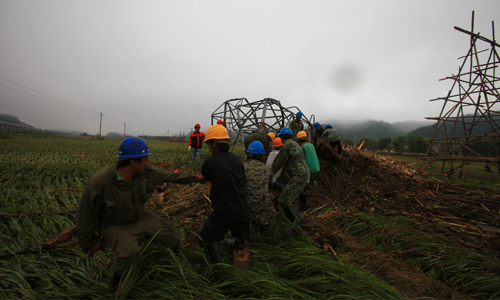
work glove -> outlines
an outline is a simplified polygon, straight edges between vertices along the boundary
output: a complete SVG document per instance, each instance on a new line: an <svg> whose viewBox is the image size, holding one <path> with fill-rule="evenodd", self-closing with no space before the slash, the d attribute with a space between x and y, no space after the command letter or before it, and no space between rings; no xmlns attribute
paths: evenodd
<svg viewBox="0 0 500 300"><path fill-rule="evenodd" d="M191 149L191 146L188 147L188 153Z"/></svg>

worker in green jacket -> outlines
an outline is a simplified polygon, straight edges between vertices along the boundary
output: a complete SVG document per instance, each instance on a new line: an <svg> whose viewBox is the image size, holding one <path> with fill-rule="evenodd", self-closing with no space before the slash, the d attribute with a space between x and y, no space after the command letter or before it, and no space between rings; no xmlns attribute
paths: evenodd
<svg viewBox="0 0 500 300"><path fill-rule="evenodd" d="M308 166L310 173L310 183L318 176L320 170L320 166L319 162L315 148L311 143L307 142L307 133L304 131L300 131L297 135L297 142L301 147L304 153L306 162ZM307 186L300 192L299 197L300 201L299 210L304 211L307 209L307 198L306 194Z"/></svg>
<svg viewBox="0 0 500 300"><path fill-rule="evenodd" d="M174 249L178 246L179 238L171 227L145 206L153 192L155 186L164 182L187 184L203 181L203 176L191 175L161 170L149 165L149 159L150 151L145 141L136 137L129 137L123 140L119 148L117 164L99 170L87 183L77 208L77 228L78 242L84 252L91 255L106 244L112 247L116 259L113 263L113 276L112 285L117 287L123 275L140 254L141 249L138 243L141 237L146 236L150 238L154 236L156 241Z"/></svg>

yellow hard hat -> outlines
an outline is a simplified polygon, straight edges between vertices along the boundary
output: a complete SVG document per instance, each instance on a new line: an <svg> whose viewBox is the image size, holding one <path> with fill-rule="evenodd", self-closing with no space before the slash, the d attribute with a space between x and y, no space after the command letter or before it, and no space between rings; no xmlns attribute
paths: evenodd
<svg viewBox="0 0 500 300"><path fill-rule="evenodd" d="M301 131L297 133L297 139L303 138L308 136L307 135L305 131Z"/></svg>
<svg viewBox="0 0 500 300"><path fill-rule="evenodd" d="M276 139L275 138L275 134L271 132L269 133L268 134L268 135L271 139L272 140Z"/></svg>
<svg viewBox="0 0 500 300"><path fill-rule="evenodd" d="M227 130L223 125L219 124L217 124L210 126L207 130L205 135L205 139L204 144L208 141L213 139L218 140L227 140L229 143L230 138Z"/></svg>

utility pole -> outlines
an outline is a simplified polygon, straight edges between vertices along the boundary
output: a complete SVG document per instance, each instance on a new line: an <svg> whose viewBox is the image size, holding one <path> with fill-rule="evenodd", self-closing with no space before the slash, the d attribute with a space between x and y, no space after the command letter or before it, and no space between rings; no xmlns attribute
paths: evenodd
<svg viewBox="0 0 500 300"><path fill-rule="evenodd" d="M100 116L100 126L99 135L100 139L102 136L101 133L102 133L101 129L102 131L102 115L103 115L101 111Z"/></svg>
<svg viewBox="0 0 500 300"><path fill-rule="evenodd" d="M124 138L126 135L126 124L124 121Z"/></svg>

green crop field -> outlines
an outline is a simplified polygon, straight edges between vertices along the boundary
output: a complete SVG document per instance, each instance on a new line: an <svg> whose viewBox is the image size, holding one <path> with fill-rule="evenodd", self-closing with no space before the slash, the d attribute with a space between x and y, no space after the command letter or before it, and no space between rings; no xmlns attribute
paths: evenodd
<svg viewBox="0 0 500 300"><path fill-rule="evenodd" d="M204 251L198 245L183 243L180 257L164 246L144 240L142 244L143 252L131 269L118 290L110 288L112 253L110 247L96 253L92 267L76 243L75 234L64 241L65 246L48 250L41 248L46 242L75 224L75 211L85 183L97 170L116 162L117 149L121 141L117 139L93 140L88 138L4 133L0 143L1 162L0 185L0 299L32 298L153 299L176 298L180 299L213 298L317 299L322 298L361 299L456 298L500 298L500 267L496 258L475 249L465 249L451 241L416 230L420 224L397 216L377 217L335 203L318 207L303 215L306 223L304 233L297 235L282 235L281 230L289 226L283 216L278 216L267 234L251 237L251 270L245 271L234 268L231 264L232 251L220 246L225 263L212 267L207 263ZM193 173L200 173L201 165L192 164L187 144L148 140L152 155L151 162L172 162L174 168ZM180 223L169 214L160 216L171 223L180 236L185 237L188 230L198 230L202 224ZM322 240L343 240L337 244L318 242ZM211 154L205 147L202 152L202 160ZM335 217L329 219L320 217L333 213ZM243 152L240 146L235 152L242 156ZM401 253L414 253L404 258ZM306 222L318 222L315 226ZM326 231L319 230L322 225Z"/></svg>
<svg viewBox="0 0 500 300"><path fill-rule="evenodd" d="M446 162L443 166L443 162L435 162L426 167L425 169L430 178L440 182L444 182L462 185L469 189L479 189L495 193L500 193L500 174L498 169L492 166L489 166L489 170L486 169L487 164L483 162L474 162L467 164L463 168L457 168L460 164L455 161L452 166L451 162ZM413 165L420 168L423 164L421 159L413 157L392 155L397 158ZM445 175L451 170L453 170L450 177Z"/></svg>

